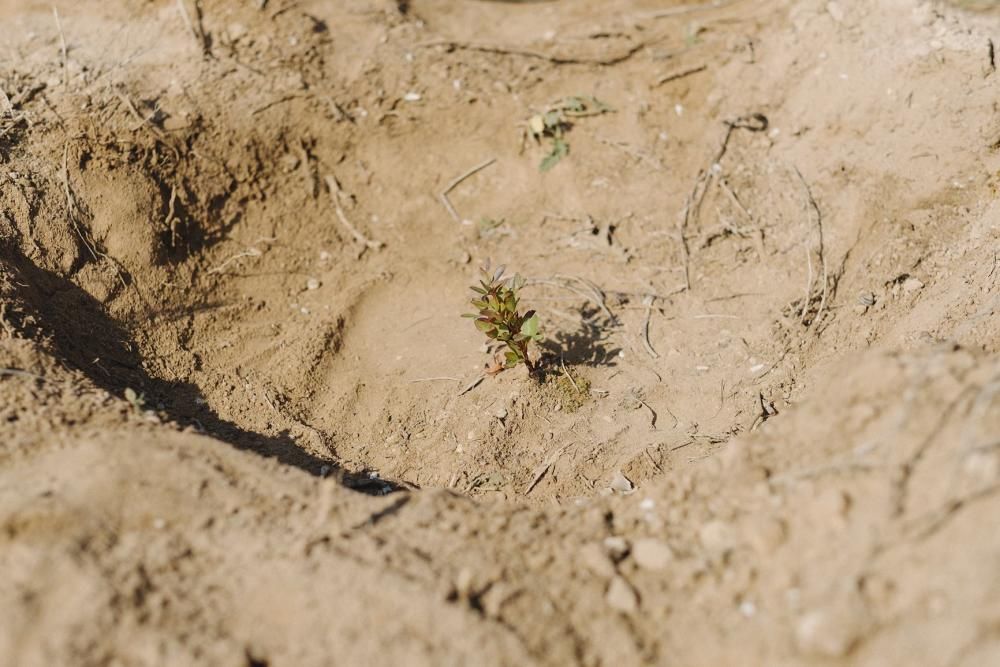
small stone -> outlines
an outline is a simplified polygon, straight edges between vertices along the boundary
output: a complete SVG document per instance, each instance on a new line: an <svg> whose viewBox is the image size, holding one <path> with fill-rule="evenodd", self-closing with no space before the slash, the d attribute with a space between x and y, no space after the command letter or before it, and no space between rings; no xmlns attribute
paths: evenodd
<svg viewBox="0 0 1000 667"><path fill-rule="evenodd" d="M459 597L467 598L472 591L474 580L474 576L471 570L467 568L463 568L458 573L455 580L454 587L455 591Z"/></svg>
<svg viewBox="0 0 1000 667"><path fill-rule="evenodd" d="M673 560L674 555L668 544L657 539L647 538L635 541L632 546L631 554L636 563L640 568L657 571L665 569Z"/></svg>
<svg viewBox="0 0 1000 667"><path fill-rule="evenodd" d="M319 280L314 278L307 279L306 288L309 290L315 290L319 288L321 284Z"/></svg>
<svg viewBox="0 0 1000 667"><path fill-rule="evenodd" d="M612 490L624 494L629 494L634 491L634 487L631 481L626 478L622 472L618 470L613 475L609 485Z"/></svg>
<svg viewBox="0 0 1000 667"><path fill-rule="evenodd" d="M714 520L703 525L699 532L699 539L702 546L710 555L717 557L723 556L735 547L736 543L735 535L732 526L724 521Z"/></svg>
<svg viewBox="0 0 1000 667"><path fill-rule="evenodd" d="M834 658L840 658L847 655L859 639L860 629L856 617L845 610L829 609L818 609L803 614L796 625L796 642L800 651L807 656Z"/></svg>
<svg viewBox="0 0 1000 667"><path fill-rule="evenodd" d="M239 40L247 34L247 30L246 26L240 23L231 23L227 29L227 35L232 42L235 42Z"/></svg>
<svg viewBox="0 0 1000 667"><path fill-rule="evenodd" d="M615 576L616 572L614 565L607 553L599 543L590 543L583 546L578 553L577 557L580 565L594 574L601 577L610 579Z"/></svg>
<svg viewBox="0 0 1000 667"><path fill-rule="evenodd" d="M508 411L506 407L501 407L493 413L494 417L502 421L508 416Z"/></svg>
<svg viewBox="0 0 1000 667"><path fill-rule="evenodd" d="M622 576L615 576L610 583L606 595L606 601L610 607L623 613L630 614L635 612L638 608L639 600L636 592Z"/></svg>
<svg viewBox="0 0 1000 667"><path fill-rule="evenodd" d="M924 283L918 279L912 276L907 278L903 281L902 286L905 291L909 293L916 292L924 287Z"/></svg>
<svg viewBox="0 0 1000 667"><path fill-rule="evenodd" d="M605 538L603 545L608 555L617 562L627 555L629 550L628 542L623 538L619 536L614 536Z"/></svg>
<svg viewBox="0 0 1000 667"><path fill-rule="evenodd" d="M416 102L421 101L422 97L419 93L413 92L407 92L403 97L404 101L411 102Z"/></svg>

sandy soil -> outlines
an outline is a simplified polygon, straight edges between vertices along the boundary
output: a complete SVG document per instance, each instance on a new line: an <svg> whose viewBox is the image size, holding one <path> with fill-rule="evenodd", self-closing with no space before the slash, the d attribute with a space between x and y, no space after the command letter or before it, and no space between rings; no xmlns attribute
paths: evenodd
<svg viewBox="0 0 1000 667"><path fill-rule="evenodd" d="M679 2L646 0L515 2L464 0L124 0L64 2L0 0L0 564L0 663L7 665L653 664L676 665L1000 665L1000 203L996 3L893 0ZM462 314L479 264L491 258L530 279L522 299L542 317L541 380L520 369L482 377L494 354ZM526 138L529 118L571 96L595 97L611 110L573 119L566 157L544 174L538 169L551 144Z"/></svg>

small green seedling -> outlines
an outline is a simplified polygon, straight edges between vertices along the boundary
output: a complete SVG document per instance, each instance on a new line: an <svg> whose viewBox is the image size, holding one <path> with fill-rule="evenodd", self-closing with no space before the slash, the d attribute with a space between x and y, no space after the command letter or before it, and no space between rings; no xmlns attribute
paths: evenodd
<svg viewBox="0 0 1000 667"><path fill-rule="evenodd" d="M143 394L139 394L133 388L126 388L124 392L124 398L131 406L136 413L141 413L145 405L145 398Z"/></svg>
<svg viewBox="0 0 1000 667"><path fill-rule="evenodd" d="M479 314L466 314L462 317L473 318L475 326L489 338L506 344L504 368L512 368L523 362L531 374L538 368L530 359L528 346L531 341L539 342L541 338L539 319L535 311L531 310L522 315L518 311L519 298L518 293L526 282L521 276L505 277L503 265L491 273L488 265L482 267L482 278L477 286L470 287L477 295L470 301Z"/></svg>
<svg viewBox="0 0 1000 667"><path fill-rule="evenodd" d="M589 116L599 115L614 111L611 107L591 96L571 96L563 99L530 118L528 122L528 133L539 144L544 137L551 140L550 152L543 159L540 165L540 171L545 172L557 165L569 152L569 146L564 138L565 134L572 126L572 119Z"/></svg>

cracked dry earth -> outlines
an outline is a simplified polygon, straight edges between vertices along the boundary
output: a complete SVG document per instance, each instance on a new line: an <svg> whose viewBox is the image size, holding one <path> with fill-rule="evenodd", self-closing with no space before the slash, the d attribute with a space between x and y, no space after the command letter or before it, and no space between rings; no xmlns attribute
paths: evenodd
<svg viewBox="0 0 1000 667"><path fill-rule="evenodd" d="M893 0L676 2L669 0L486 2L475 0L85 0L59 3L0 0L0 662L4 665L326 665L379 662L407 665L984 665L1000 663L1000 206L996 3ZM522 300L541 314L543 379L511 369L475 383L494 356L462 313L478 266L490 257L527 277ZM599 99L610 111L574 118L563 134L569 152L544 174L538 167L553 143L525 138L531 117L569 98Z"/></svg>

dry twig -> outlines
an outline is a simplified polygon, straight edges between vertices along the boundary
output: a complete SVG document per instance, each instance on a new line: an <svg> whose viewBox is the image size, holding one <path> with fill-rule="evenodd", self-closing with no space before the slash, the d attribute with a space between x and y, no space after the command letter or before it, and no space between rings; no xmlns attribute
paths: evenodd
<svg viewBox="0 0 1000 667"><path fill-rule="evenodd" d="M363 244L366 248L375 249L379 249L383 247L384 243L368 239L350 222L340 204L339 199L342 192L340 185L333 175L327 175L325 179L336 214L338 219L341 223L351 234L356 242Z"/></svg>
<svg viewBox="0 0 1000 667"><path fill-rule="evenodd" d="M649 331L651 316L653 309L653 305L655 298L653 295L646 295L643 300L643 304L646 309L646 315L643 327L643 343L646 350L651 357L655 359L659 357L658 354L652 346L649 339Z"/></svg>
<svg viewBox="0 0 1000 667"><path fill-rule="evenodd" d="M413 48L423 48L441 46L451 49L475 51L504 55L509 55L544 60L557 65L573 64L607 66L618 64L627 60L654 42L663 38L659 37L633 44L623 51L607 56L594 56L590 57L552 54L523 48L514 48L483 43L467 42L455 40L432 40L416 44Z"/></svg>
<svg viewBox="0 0 1000 667"><path fill-rule="evenodd" d="M560 354L560 362L561 370L564 375L570 382L576 391L580 394L580 389L573 378L568 372L566 368L564 363L564 359L562 354Z"/></svg>
<svg viewBox="0 0 1000 667"><path fill-rule="evenodd" d="M528 495L541 480L566 449L566 444L558 448L539 466L534 469L532 479L524 491L524 495Z"/></svg>
<svg viewBox="0 0 1000 667"><path fill-rule="evenodd" d="M257 247L249 247L246 251L233 255L222 262L222 264L208 270L207 274L220 273L231 263L241 258L248 257L258 257L262 255L262 253Z"/></svg>
<svg viewBox="0 0 1000 667"><path fill-rule="evenodd" d="M470 391L481 383L485 378L487 374L482 374L479 376L463 388L457 395L461 396Z"/></svg>
<svg viewBox="0 0 1000 667"><path fill-rule="evenodd" d="M708 65L700 65L694 67L671 73L663 76L654 83L654 87L657 87L669 82L683 78L706 70Z"/></svg>
<svg viewBox="0 0 1000 667"><path fill-rule="evenodd" d="M468 178L496 162L496 157L486 160L469 169L451 181L443 191L439 195L440 200L450 215L457 222L461 224L462 220L448 198L448 194L461 183Z"/></svg>

